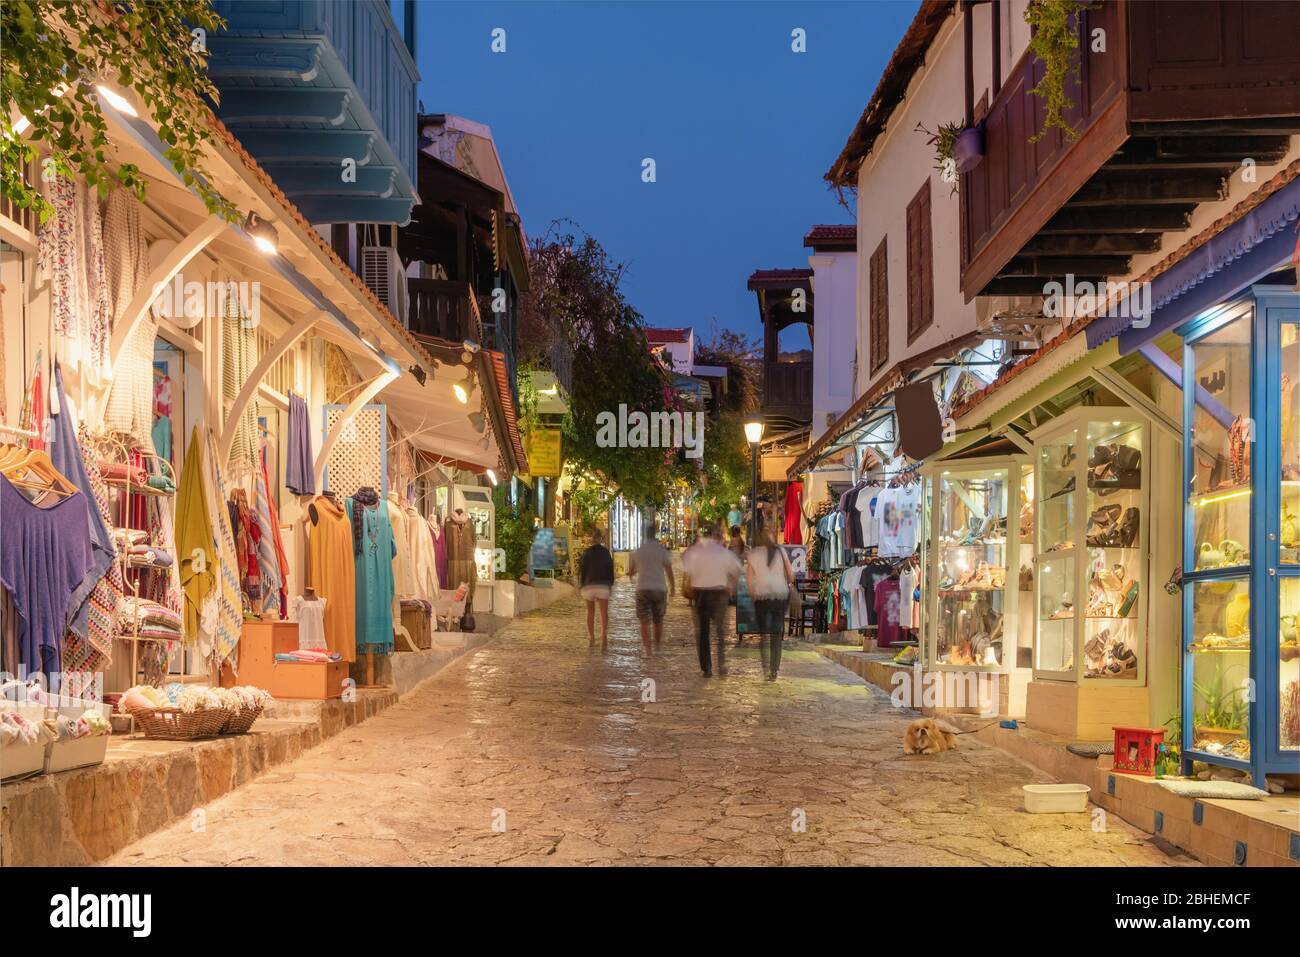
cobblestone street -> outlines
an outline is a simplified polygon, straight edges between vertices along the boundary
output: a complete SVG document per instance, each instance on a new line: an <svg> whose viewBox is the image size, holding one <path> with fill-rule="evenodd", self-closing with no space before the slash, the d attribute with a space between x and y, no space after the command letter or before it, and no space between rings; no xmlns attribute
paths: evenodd
<svg viewBox="0 0 1300 957"><path fill-rule="evenodd" d="M1189 861L1167 856L1113 816L1105 833L1094 833L1089 815L1028 815L1021 810L1021 784L1047 779L1011 757L965 737L955 751L932 757L903 757L900 740L909 716L895 711L885 695L803 645L787 649L779 683L763 683L753 642L731 651L729 676L705 681L698 672L687 605L672 601L663 649L647 657L640 648L630 587L620 583L612 600L609 650L588 649L581 601L570 599L523 618L422 686L404 702L207 806L203 831L186 819L120 851L111 864L657 864L1157 865ZM654 681L655 703L641 702L644 678ZM802 833L791 826L801 814L807 821Z"/></svg>

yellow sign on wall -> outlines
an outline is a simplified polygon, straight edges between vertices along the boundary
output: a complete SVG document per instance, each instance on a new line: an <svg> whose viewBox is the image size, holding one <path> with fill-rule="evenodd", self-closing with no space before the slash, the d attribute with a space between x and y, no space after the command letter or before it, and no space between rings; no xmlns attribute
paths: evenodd
<svg viewBox="0 0 1300 957"><path fill-rule="evenodd" d="M561 474L562 458L561 429L534 429L529 433L526 450L530 475L537 477L557 477Z"/></svg>

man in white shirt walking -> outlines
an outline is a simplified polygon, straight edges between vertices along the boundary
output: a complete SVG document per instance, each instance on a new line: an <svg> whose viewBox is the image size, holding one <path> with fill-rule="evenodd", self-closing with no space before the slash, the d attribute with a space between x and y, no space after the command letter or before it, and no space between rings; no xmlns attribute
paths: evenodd
<svg viewBox="0 0 1300 957"><path fill-rule="evenodd" d="M734 593L742 568L739 558L723 545L721 527L714 525L708 529L706 536L686 551L683 556L683 566L689 577L695 600L697 648L701 670L705 677L712 677L712 663L709 644L710 626L715 633L718 647L717 655L719 675L725 675L725 646L728 598Z"/></svg>

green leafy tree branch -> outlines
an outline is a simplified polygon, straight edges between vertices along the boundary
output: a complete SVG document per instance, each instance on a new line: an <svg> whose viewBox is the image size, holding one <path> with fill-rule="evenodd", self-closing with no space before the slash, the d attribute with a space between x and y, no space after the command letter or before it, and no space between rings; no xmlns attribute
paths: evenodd
<svg viewBox="0 0 1300 957"><path fill-rule="evenodd" d="M18 207L35 211L43 223L53 210L24 170L38 158L37 145L48 150L54 172L64 176L81 175L104 196L112 185L122 185L143 199L147 180L138 167L112 157L106 120L95 87L101 81L134 93L156 122L166 157L182 180L196 191L211 212L233 222L239 211L215 189L204 172L203 148L215 135L203 95L216 102L218 94L207 74L206 34L225 26L206 0L169 0L165 2L71 2L67 0L3 0L0 11L0 191Z"/></svg>

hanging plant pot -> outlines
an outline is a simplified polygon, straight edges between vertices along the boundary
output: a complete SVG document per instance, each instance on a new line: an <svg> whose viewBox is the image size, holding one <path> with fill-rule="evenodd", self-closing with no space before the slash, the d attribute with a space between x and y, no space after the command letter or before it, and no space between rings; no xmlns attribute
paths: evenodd
<svg viewBox="0 0 1300 957"><path fill-rule="evenodd" d="M953 145L953 157L958 173L968 173L978 166L985 154L984 134L983 123L963 129L957 136Z"/></svg>

